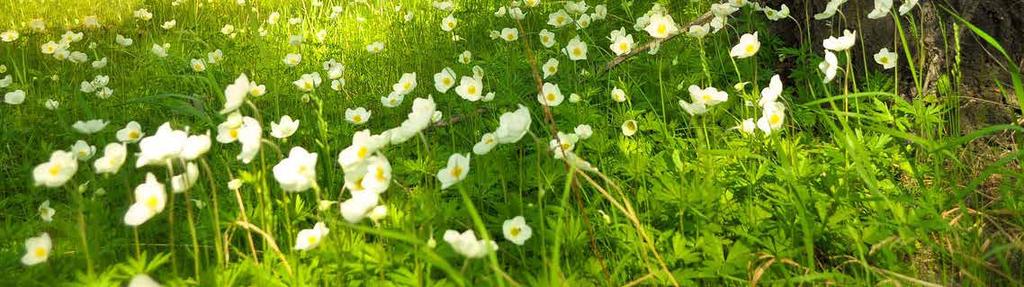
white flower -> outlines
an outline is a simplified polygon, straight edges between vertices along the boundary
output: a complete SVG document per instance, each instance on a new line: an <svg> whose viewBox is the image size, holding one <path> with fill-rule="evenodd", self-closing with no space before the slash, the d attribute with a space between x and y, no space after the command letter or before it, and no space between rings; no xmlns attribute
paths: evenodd
<svg viewBox="0 0 1024 287"><path fill-rule="evenodd" d="M917 5L919 1L917 0L905 0L901 6L898 9L899 14L902 16L906 14L911 10Z"/></svg>
<svg viewBox="0 0 1024 287"><path fill-rule="evenodd" d="M446 167L440 170L437 174L437 178L442 183L441 190L446 189L456 183L460 182L465 179L470 169L470 154L464 154L455 153L450 156Z"/></svg>
<svg viewBox="0 0 1024 287"><path fill-rule="evenodd" d="M493 92L488 92L488 93L484 95L481 99L481 101L485 102L489 102L493 100L495 98L496 94Z"/></svg>
<svg viewBox="0 0 1024 287"><path fill-rule="evenodd" d="M228 189L231 190L238 190L243 184L243 182L239 179L235 178L235 179L230 180L227 184Z"/></svg>
<svg viewBox="0 0 1024 287"><path fill-rule="evenodd" d="M57 101L53 99L48 99L45 103L45 107L49 110L55 110L59 108L60 103Z"/></svg>
<svg viewBox="0 0 1024 287"><path fill-rule="evenodd" d="M446 93L450 88L454 86L456 74L451 68L446 67L441 71L435 74L434 75L434 80L435 88L438 92L442 93Z"/></svg>
<svg viewBox="0 0 1024 287"><path fill-rule="evenodd" d="M267 23L271 25L276 25L280 18L280 13L279 13L275 11L270 14L267 19Z"/></svg>
<svg viewBox="0 0 1024 287"><path fill-rule="evenodd" d="M30 238L25 241L26 254L21 258L21 262L23 265L30 266L45 262L48 258L51 252L52 244L50 236L44 232L38 236Z"/></svg>
<svg viewBox="0 0 1024 287"><path fill-rule="evenodd" d="M590 26L591 20L590 16L586 14L582 14L575 22L577 30L581 30L586 28Z"/></svg>
<svg viewBox="0 0 1024 287"><path fill-rule="evenodd" d="M532 235L532 228L526 224L524 216L517 216L503 222L503 234L505 239L517 245L523 245Z"/></svg>
<svg viewBox="0 0 1024 287"><path fill-rule="evenodd" d="M216 50L208 53L207 56L207 63L210 64L216 64L223 61L224 58L222 50L218 49Z"/></svg>
<svg viewBox="0 0 1024 287"><path fill-rule="evenodd" d="M464 64L469 64L472 60L472 53L467 50L463 52L458 56L458 62Z"/></svg>
<svg viewBox="0 0 1024 287"><path fill-rule="evenodd" d="M571 18L565 10L559 10L549 15L549 19L547 24L556 27L554 28L559 28L564 26L570 23Z"/></svg>
<svg viewBox="0 0 1024 287"><path fill-rule="evenodd" d="M367 215L368 218L375 222L382 220L387 214L387 207L384 205L378 205L369 211Z"/></svg>
<svg viewBox="0 0 1024 287"><path fill-rule="evenodd" d="M756 123L757 127L767 135L769 135L775 131L781 129L785 118L785 106L781 103L775 102L764 107L763 106L762 116Z"/></svg>
<svg viewBox="0 0 1024 287"><path fill-rule="evenodd" d="M501 38L509 42L516 41L518 38L519 34L518 29L514 28L503 28L501 31Z"/></svg>
<svg viewBox="0 0 1024 287"><path fill-rule="evenodd" d="M597 20L602 20L606 18L607 16L607 7L604 3L599 5L594 6L594 13L591 14L591 18L596 21Z"/></svg>
<svg viewBox="0 0 1024 287"><path fill-rule="evenodd" d="M4 97L4 101L6 104L13 105L19 105L23 103L25 98L25 92L21 90L17 90L10 92L6 93Z"/></svg>
<svg viewBox="0 0 1024 287"><path fill-rule="evenodd" d="M211 146L210 131L208 131L204 134L194 135L189 136L186 140L183 148L180 154L180 156L183 160L190 161L197 159L207 152Z"/></svg>
<svg viewBox="0 0 1024 287"><path fill-rule="evenodd" d="M103 58L92 62L91 65L94 69L101 69L105 67L108 63L108 58L104 57Z"/></svg>
<svg viewBox="0 0 1024 287"><path fill-rule="evenodd" d="M454 230L447 230L443 237L446 242L450 244L453 249L458 253L468 258L481 258L485 256L489 253L498 250L498 245L492 240L478 240L473 230L467 230L462 233L460 233Z"/></svg>
<svg viewBox="0 0 1024 287"><path fill-rule="evenodd" d="M514 143L518 141L529 131L529 127L531 123L531 119L529 111L525 106L519 104L519 108L514 112L508 112L501 115L499 121L499 127L495 130L494 135L498 142L503 144Z"/></svg>
<svg viewBox="0 0 1024 287"><path fill-rule="evenodd" d="M242 124L238 132L238 141L242 144L241 152L236 158L247 164L250 163L259 151L262 139L262 130L259 122L250 117L242 117Z"/></svg>
<svg viewBox="0 0 1024 287"><path fill-rule="evenodd" d="M539 32L540 43L541 41L541 43L544 47L549 48L556 44L555 35L554 33L547 30L548 29L544 29Z"/></svg>
<svg viewBox="0 0 1024 287"><path fill-rule="evenodd" d="M740 39L740 43L735 46L731 49L730 56L732 57L741 59L750 57L755 55L759 51L761 44L758 39L758 32L754 32L753 34L746 34L742 35Z"/></svg>
<svg viewBox="0 0 1024 287"><path fill-rule="evenodd" d="M299 232L297 236L296 243L294 247L295 250L309 250L317 247L323 239L329 232L329 230L323 222L317 222L312 229L304 229Z"/></svg>
<svg viewBox="0 0 1024 287"><path fill-rule="evenodd" d="M289 137L295 133L299 125L299 120L293 120L289 115L285 115L277 122L271 122L271 129L270 136L280 139L284 139Z"/></svg>
<svg viewBox="0 0 1024 287"><path fill-rule="evenodd" d="M136 168L150 165L165 165L174 159L179 157L182 150L188 137L187 132L172 129L169 123L165 123L158 128L156 134L142 139L139 143L140 152L136 164Z"/></svg>
<svg viewBox="0 0 1024 287"><path fill-rule="evenodd" d="M778 21L784 19L789 18L790 14L790 9L786 4L782 4L779 10L772 9L765 7L764 12L769 20Z"/></svg>
<svg viewBox="0 0 1024 287"><path fill-rule="evenodd" d="M627 96L624 90L621 89L617 87L615 87L611 92L611 98L616 102L624 102L627 100Z"/></svg>
<svg viewBox="0 0 1024 287"><path fill-rule="evenodd" d="M76 173L78 166L75 155L69 152L59 150L53 152L50 157L48 162L37 165L33 170L33 176L36 186L40 185L52 188L62 186Z"/></svg>
<svg viewBox="0 0 1024 287"><path fill-rule="evenodd" d="M135 11L134 10L133 16L138 19L144 21L149 21L154 16L147 9L143 8L142 8Z"/></svg>
<svg viewBox="0 0 1024 287"><path fill-rule="evenodd" d="M304 74L297 80L293 82L293 85L297 87L300 91L309 93L314 91L322 83L322 79L317 71L313 73Z"/></svg>
<svg viewBox="0 0 1024 287"><path fill-rule="evenodd" d="M224 108L219 112L222 114L227 114L236 111L244 102L250 90L251 83L246 74L243 73L236 79L234 83L227 86L224 91L225 99Z"/></svg>
<svg viewBox="0 0 1024 287"><path fill-rule="evenodd" d="M697 103L706 106L713 106L728 100L728 93L724 91L720 91L713 87L708 87L704 89L694 85L691 85L688 90L691 96L693 103Z"/></svg>
<svg viewBox="0 0 1024 287"><path fill-rule="evenodd" d="M632 50L635 43L633 39L632 35L627 34L625 28L623 27L618 30L612 32L612 36L610 38L612 42L610 48L612 52L619 56L629 54Z"/></svg>
<svg viewBox="0 0 1024 287"><path fill-rule="evenodd" d="M394 92L403 96L408 94L412 92L417 86L416 73L404 73L401 77L398 83L394 84L392 87Z"/></svg>
<svg viewBox="0 0 1024 287"><path fill-rule="evenodd" d="M172 19L173 20L166 21L162 24L161 25L162 28L166 30L168 30L173 29L176 25L176 20Z"/></svg>
<svg viewBox="0 0 1024 287"><path fill-rule="evenodd" d="M12 84L13 83L13 79L12 75L7 75L6 77L0 78L0 88L6 88Z"/></svg>
<svg viewBox="0 0 1024 287"><path fill-rule="evenodd" d="M120 168L126 160L127 153L127 149L124 144L116 143L109 143L104 149L104 154L93 163L96 174L115 174Z"/></svg>
<svg viewBox="0 0 1024 287"><path fill-rule="evenodd" d="M474 145L473 149L473 153L479 155L484 155L490 152L498 143L494 133L487 133L482 136L480 141Z"/></svg>
<svg viewBox="0 0 1024 287"><path fill-rule="evenodd" d="M303 147L293 147L290 151L288 157L284 159L272 168L274 177L281 186L282 190L289 192L300 192L305 191L315 185L316 177L316 170L317 154L307 152Z"/></svg>
<svg viewBox="0 0 1024 287"><path fill-rule="evenodd" d="M524 0L523 3L526 7L535 7L539 5L541 1L542 0Z"/></svg>
<svg viewBox="0 0 1024 287"><path fill-rule="evenodd" d="M723 17L721 18L727 17L739 10L739 7L725 3L717 4L712 4L710 9L713 14L717 17Z"/></svg>
<svg viewBox="0 0 1024 287"><path fill-rule="evenodd" d="M893 4L893 0L875 0L874 3L875 5L873 10L866 16L870 19L879 19L884 17L888 15L892 8Z"/></svg>
<svg viewBox="0 0 1024 287"><path fill-rule="evenodd" d="M627 120L622 124L621 129L622 134L628 137L633 136L638 130L638 125L636 121L634 120Z"/></svg>
<svg viewBox="0 0 1024 287"><path fill-rule="evenodd" d="M660 39L666 38L677 33L678 33L678 27L670 15L657 13L649 17L649 23L644 30L652 37Z"/></svg>
<svg viewBox="0 0 1024 287"><path fill-rule="evenodd" d="M384 49L384 43L379 41L376 41L366 46L366 50L369 52L374 54L382 52Z"/></svg>
<svg viewBox="0 0 1024 287"><path fill-rule="evenodd" d="M392 92L387 96L381 97L381 102L383 106L390 108L394 108L399 106L404 100L404 95L399 94L396 92Z"/></svg>
<svg viewBox="0 0 1024 287"><path fill-rule="evenodd" d="M575 134L567 134L562 132L558 132L556 139L552 139L549 143L549 149L553 152L554 158L559 159L563 158L565 154L572 151L575 147L576 142L579 140L579 136Z"/></svg>
<svg viewBox="0 0 1024 287"><path fill-rule="evenodd" d="M124 128L117 131L116 133L116 137L120 142L127 143L134 143L139 141L145 134L141 130L141 126L135 121L130 121Z"/></svg>
<svg viewBox="0 0 1024 287"><path fill-rule="evenodd" d="M358 107L354 109L346 109L345 116L346 120L353 124L358 125L364 124L369 120L372 114L372 112L362 107Z"/></svg>
<svg viewBox="0 0 1024 287"><path fill-rule="evenodd" d="M194 186L198 179L199 175L199 170L197 165L192 162L188 162L185 168L185 172L173 176L170 181L171 185L172 192L177 193L181 193L190 189Z"/></svg>
<svg viewBox="0 0 1024 287"><path fill-rule="evenodd" d="M167 44L163 45L153 44L151 48L151 52L158 57L161 58L167 57L168 55L166 50L168 45Z"/></svg>
<svg viewBox="0 0 1024 287"><path fill-rule="evenodd" d="M769 86L763 89L762 90L760 96L761 96L758 102L758 106L762 107L777 100L783 91L783 84L779 75L775 74L771 79Z"/></svg>
<svg viewBox="0 0 1024 287"><path fill-rule="evenodd" d="M151 173L147 173L146 179L145 183L141 184L134 189L135 202L126 213L123 220L126 225L133 226L141 225L157 214L163 211L166 205L166 195L164 185L157 181L156 177Z"/></svg>
<svg viewBox="0 0 1024 287"><path fill-rule="evenodd" d="M550 76L555 75L558 71L559 62L557 59L553 58L549 58L546 63L542 66L543 76L544 79L546 79Z"/></svg>
<svg viewBox="0 0 1024 287"><path fill-rule="evenodd" d="M225 24L221 29L220 32L225 35L229 35L234 33L235 28L233 25L229 24Z"/></svg>
<svg viewBox="0 0 1024 287"><path fill-rule="evenodd" d="M879 52L874 55L874 59L876 63L883 66L884 69L891 69L896 67L898 57L897 53L888 51L888 48L882 48Z"/></svg>
<svg viewBox="0 0 1024 287"><path fill-rule="evenodd" d="M97 119L85 121L77 121L71 126L78 132L84 134L93 134L98 132L105 128L108 123L108 121Z"/></svg>
<svg viewBox="0 0 1024 287"><path fill-rule="evenodd" d="M343 218L350 223L357 223L367 216L369 212L379 204L379 194L375 192L365 191L351 190L352 197L338 205Z"/></svg>
<svg viewBox="0 0 1024 287"><path fill-rule="evenodd" d="M455 29L459 21L452 15L450 15L442 19L441 25L440 25L442 30L446 32L450 32Z"/></svg>
<svg viewBox="0 0 1024 287"><path fill-rule="evenodd" d="M543 105L554 107L560 105L564 99L564 97L561 92L557 84L548 83L544 83L542 90L537 96L538 101Z"/></svg>
<svg viewBox="0 0 1024 287"><path fill-rule="evenodd" d="M754 134L754 133L757 128L755 121L753 118L748 118L744 120L735 128L736 128L740 130L743 134L750 135Z"/></svg>
<svg viewBox="0 0 1024 287"><path fill-rule="evenodd" d="M582 124L575 127L574 131L576 135L578 135L580 139L585 139L589 138L593 135L593 131L591 126L586 124Z"/></svg>
<svg viewBox="0 0 1024 287"><path fill-rule="evenodd" d="M17 31L13 30L10 30L0 33L0 41L7 42L11 42L15 41L19 38L19 34Z"/></svg>
<svg viewBox="0 0 1024 287"><path fill-rule="evenodd" d="M206 66L205 62L201 59L191 59L190 61L190 65L193 71L198 72L202 72L206 70Z"/></svg>
<svg viewBox="0 0 1024 287"><path fill-rule="evenodd" d="M132 279L128 285L128 287L160 287L161 285L156 281L149 276L145 274L136 274Z"/></svg>
<svg viewBox="0 0 1024 287"><path fill-rule="evenodd" d="M302 60L302 56L301 54L293 53L289 53L284 57L283 62L286 66L290 67L294 67L298 65L301 61Z"/></svg>
<svg viewBox="0 0 1024 287"><path fill-rule="evenodd" d="M573 61L583 60L587 60L587 52L588 46L582 41L581 41L579 35L570 40L563 52L568 55L569 59Z"/></svg>
<svg viewBox="0 0 1024 287"><path fill-rule="evenodd" d="M460 81L460 85L455 88L456 93L462 98L474 102L480 100L482 96L483 86L482 80L475 77L471 77L463 76Z"/></svg>
<svg viewBox="0 0 1024 287"><path fill-rule="evenodd" d="M852 32L848 30L844 30L844 35L840 37L831 36L823 41L823 45L825 49L833 51L838 52L844 51L849 49L855 44L856 40L856 31Z"/></svg>
<svg viewBox="0 0 1024 287"><path fill-rule="evenodd" d="M56 210L51 207L50 206L50 202L51 201L47 200L40 204L40 205L37 209L41 219L45 222L52 222L52 218L55 214Z"/></svg>
<svg viewBox="0 0 1024 287"><path fill-rule="evenodd" d="M115 42L120 45L124 47L127 47L132 45L133 44L133 40L131 38L127 38L119 34L116 37Z"/></svg>
<svg viewBox="0 0 1024 287"><path fill-rule="evenodd" d="M836 55L829 50L825 50L825 58L823 62L819 63L819 70L826 75L822 82L827 83L832 81L835 77L837 73L838 69L838 60Z"/></svg>
<svg viewBox="0 0 1024 287"><path fill-rule="evenodd" d="M352 144L340 152L338 156L338 164L342 167L346 174L361 170L365 165L366 159L382 147L388 143L388 137L384 135L373 135L368 129L357 132L353 135Z"/></svg>
<svg viewBox="0 0 1024 287"><path fill-rule="evenodd" d="M822 12L814 15L814 18L818 20L822 20L830 18L834 16L838 12L840 7L848 1L846 0L830 0L828 4L827 2L826 9Z"/></svg>

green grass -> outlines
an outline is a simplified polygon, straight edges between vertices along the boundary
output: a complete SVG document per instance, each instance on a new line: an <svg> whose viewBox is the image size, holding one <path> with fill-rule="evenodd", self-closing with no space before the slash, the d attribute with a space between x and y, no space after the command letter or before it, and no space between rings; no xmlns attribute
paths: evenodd
<svg viewBox="0 0 1024 287"><path fill-rule="evenodd" d="M456 8L458 42L438 26L449 13L432 8L430 1L389 1L345 2L342 16L329 20L331 1L318 9L306 1L253 1L242 7L231 1L185 1L177 7L166 1L8 1L1 5L0 30L20 30L20 40L0 43L0 60L15 82L1 94L20 88L28 93L24 104L0 106L0 249L0 281L13 286L124 285L136 274L146 273L165 285L253 285L257 286L340 285L490 286L747 285L1021 285L1024 262L1021 152L1014 147L994 155L968 146L1007 132L1024 132L1012 122L962 134L956 120L958 88L908 101L899 95L893 76L910 68L919 79L921 66L883 71L873 63L849 63L841 53L839 77L824 85L816 65L822 60L821 43L788 44L772 32L764 15L745 7L730 20L731 27L698 41L684 36L664 43L656 55L641 54L606 72L600 71L613 56L607 35L623 26L641 44L651 40L646 32L632 30L633 22L652 6L648 1L590 1L608 6L608 18L581 30L547 26L547 15L563 6L550 0L528 10L517 42L490 39L487 32L520 24L491 15L504 1L460 1ZM127 164L113 176L95 175L91 161L80 162L77 174L60 189L34 186L32 168L81 139L98 148L96 159L125 123L137 120L149 136L165 121L196 134L209 129L216 136L225 89L241 72L267 87L268 94L249 100L257 110L268 142L250 165L235 160L239 145L214 143L200 164L200 180L190 192L172 195L165 210L134 230L121 222L147 172L168 184L167 171L156 167L133 168L137 146L130 144ZM378 133L401 124L415 99L432 95L447 124L432 126L410 141L383 149L393 168L393 183L381 197L389 213L380 223L343 221L337 206L319 212L316 197L338 201L350 198L337 154L351 144L352 133L366 128ZM452 153L468 153L483 134L497 128L499 116L521 104L531 109L531 132L516 144L499 145L487 155L473 155L468 178L444 191L435 176ZM747 106L776 73L784 73L785 125L777 132L747 136L732 128L744 119L761 115L760 108ZM299 146L317 154L317 192L284 193L270 171L291 148ZM474 65L483 69L485 91L497 93L494 102L471 102L434 90L432 74L450 66L459 76L471 75ZM550 155L551 129L570 133L578 124L591 124L595 135L576 144L575 151L601 172L576 171ZM67 28L86 33L71 49L111 61L101 70L40 54L40 44L58 40ZM557 57L561 71L544 81L558 83L567 100L547 113L537 101L530 57L538 64ZM480 259L465 259L441 238L447 228L497 240L500 250ZM694 118L677 105L692 84L729 91L729 100ZM918 9L901 19L895 47L901 62L920 57L907 43L918 43ZM23 266L24 240L44 232L52 236L54 249L45 264ZM403 73L416 72L419 85L399 108L384 108L380 102ZM331 230L320 246L310 251L292 251L298 232L323 220ZM520 247L502 238L502 222L521 214L533 229L533 237ZM709 1L663 1L677 23L695 19L710 7ZM743 33L759 32L762 48L754 58L730 59L729 50ZM114 96L105 100L79 91L79 83L100 74L110 76ZM285 114L301 121L298 132L285 141L268 137L269 125ZM320 65L329 58L346 64L344 90L332 91ZM557 50L577 35L589 45L589 60L573 62ZM310 95L299 92L291 82L312 71L325 76L325 83ZM86 137L70 128L76 120L109 119L104 131ZM226 60L195 73L188 62L219 48ZM374 111L368 124L356 127L344 120L345 109L359 106ZM41 221L36 208L47 199L57 211L52 222ZM541 47L536 33L545 28L556 33L556 48ZM27 21L44 18L51 26L45 33L28 32ZM619 129L625 120L637 120L640 132L627 138ZM104 28L84 31L81 18L97 15ZM290 69L281 62L287 53L302 53L302 64ZM169 57L157 58L149 50L153 44L170 43ZM999 42L961 19L962 24L995 48ZM137 21L130 15L141 7L155 14L150 22ZM626 91L629 100L618 104L608 95L615 86ZM386 44L382 54L369 54L364 47L377 40ZM1018 72L1005 96L1021 95ZM237 194L226 187L233 177L246 182ZM135 39L126 49L113 42L117 34ZM305 35L302 47L289 46L288 35ZM277 10L282 16L278 25L266 25L267 16ZM857 25L836 20L833 35ZM462 51L472 51L472 64L456 62ZM219 33L226 23L239 32L233 38ZM43 107L48 98L61 102L56 112ZM166 31L159 24L175 18L176 28ZM778 62L793 63L792 71L776 70ZM330 34L322 43L314 39L321 28ZM732 89L737 82L751 82L742 93ZM852 53L875 54L858 43ZM302 24L288 25L289 17L303 17ZM580 94L580 103L569 103L569 93ZM416 14L409 23L401 20L407 10ZM944 75L957 84L961 74ZM248 104L242 112L257 117Z"/></svg>

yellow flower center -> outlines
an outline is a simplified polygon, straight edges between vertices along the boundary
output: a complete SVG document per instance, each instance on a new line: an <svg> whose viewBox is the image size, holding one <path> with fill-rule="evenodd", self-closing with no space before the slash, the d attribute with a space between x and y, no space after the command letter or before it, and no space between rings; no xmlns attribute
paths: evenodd
<svg viewBox="0 0 1024 287"><path fill-rule="evenodd" d="M36 247L33 252L34 256L39 257L43 257L47 256L47 250L43 247Z"/></svg>
<svg viewBox="0 0 1024 287"><path fill-rule="evenodd" d="M53 164L48 170L49 174L52 176L56 176L59 174L61 167L59 164Z"/></svg>
<svg viewBox="0 0 1024 287"><path fill-rule="evenodd" d="M387 179L386 176L384 168L380 167L378 167L376 171L376 172L375 176L377 180L382 182L386 180Z"/></svg>
<svg viewBox="0 0 1024 287"><path fill-rule="evenodd" d="M463 170L461 167L462 166L456 166L454 167L453 167L450 173L452 177L458 177L462 174Z"/></svg>
<svg viewBox="0 0 1024 287"><path fill-rule="evenodd" d="M889 62L889 58L887 57L881 57L879 61L883 64L887 64Z"/></svg>
<svg viewBox="0 0 1024 287"><path fill-rule="evenodd" d="M141 134L137 131L132 130L132 131L129 132L127 136L128 136L129 139L138 139L140 135Z"/></svg>
<svg viewBox="0 0 1024 287"><path fill-rule="evenodd" d="M444 78L442 81L443 84L447 86L447 85L451 85L452 83L452 79L450 78Z"/></svg>
<svg viewBox="0 0 1024 287"><path fill-rule="evenodd" d="M577 47L578 48L573 48L573 52L572 50L573 55L578 56L580 56L582 54L582 50L581 49Z"/></svg>
<svg viewBox="0 0 1024 287"><path fill-rule="evenodd" d="M158 206L158 200L156 196L151 196L146 199L145 204L148 208L152 209L156 209Z"/></svg>
<svg viewBox="0 0 1024 287"><path fill-rule="evenodd" d="M237 139L238 137L238 129L230 129L229 132L229 136L233 139Z"/></svg>
<svg viewBox="0 0 1024 287"><path fill-rule="evenodd" d="M318 242L318 238L315 236L309 236L307 239L308 244L312 245L317 243Z"/></svg>
<svg viewBox="0 0 1024 287"><path fill-rule="evenodd" d="M364 159L368 154L368 148L364 146L362 146L358 149L357 153L357 157L360 159Z"/></svg>
<svg viewBox="0 0 1024 287"><path fill-rule="evenodd" d="M751 54L755 52L756 47L752 44L748 44L745 48L745 52L748 54Z"/></svg>
<svg viewBox="0 0 1024 287"><path fill-rule="evenodd" d="M667 31L667 26L664 24L660 24L657 28L658 35L659 34L665 34Z"/></svg>
<svg viewBox="0 0 1024 287"><path fill-rule="evenodd" d="M513 237L518 236L521 232L521 228L519 227L512 227L509 232Z"/></svg>
<svg viewBox="0 0 1024 287"><path fill-rule="evenodd" d="M469 86L467 89L467 93L472 95L477 93L477 89L476 86Z"/></svg>
<svg viewBox="0 0 1024 287"><path fill-rule="evenodd" d="M769 122L773 125L779 124L781 122L781 118L778 114L774 114L769 117Z"/></svg>
<svg viewBox="0 0 1024 287"><path fill-rule="evenodd" d="M620 51L625 51L629 49L629 47L627 43L623 42L624 43L620 43L619 46Z"/></svg>
<svg viewBox="0 0 1024 287"><path fill-rule="evenodd" d="M362 118L361 115L354 115L353 118L353 122L358 123L362 122Z"/></svg>
<svg viewBox="0 0 1024 287"><path fill-rule="evenodd" d="M303 86L305 90L312 90L313 88L313 83L309 81L305 81Z"/></svg>
<svg viewBox="0 0 1024 287"><path fill-rule="evenodd" d="M411 87L411 83L407 82L403 84L403 90L409 90Z"/></svg>
<svg viewBox="0 0 1024 287"><path fill-rule="evenodd" d="M556 19L556 24L561 25L565 22L565 17L563 16L558 16Z"/></svg>
<svg viewBox="0 0 1024 287"><path fill-rule="evenodd" d="M546 36L542 36L541 41L542 39L542 42L546 43L550 41L550 37Z"/></svg>
<svg viewBox="0 0 1024 287"><path fill-rule="evenodd" d="M556 95L553 93L547 93L546 96L547 101L552 102L556 100Z"/></svg>

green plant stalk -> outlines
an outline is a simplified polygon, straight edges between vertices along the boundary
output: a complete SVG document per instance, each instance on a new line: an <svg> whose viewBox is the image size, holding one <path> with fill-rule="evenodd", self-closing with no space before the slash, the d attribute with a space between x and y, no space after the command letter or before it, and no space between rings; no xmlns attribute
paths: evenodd
<svg viewBox="0 0 1024 287"><path fill-rule="evenodd" d="M221 244L222 236L220 228L218 196L215 182L212 171L205 158L200 159L200 164L206 173L208 181L212 208L211 212L213 223L215 237L214 240L214 245L216 249L215 253L217 257L216 261L219 267L223 267L225 255L223 255L227 252Z"/></svg>
<svg viewBox="0 0 1024 287"><path fill-rule="evenodd" d="M84 212L85 201L81 194L74 188L69 187L68 190L76 202L77 207L77 219L79 235L81 242L83 255L85 259L87 267L87 274L91 275L94 274L94 264L91 257L90 246L88 241L87 228Z"/></svg>
<svg viewBox="0 0 1024 287"><path fill-rule="evenodd" d="M457 188L463 199L465 206L473 221L478 233L481 235L481 239L485 241L490 241L491 237L484 224L471 199L465 191L465 190L461 185ZM498 261L497 262L496 250L491 250L488 255L492 270L494 273L495 278L498 283L498 286L505 286L505 280L502 276L500 267ZM491 248L488 244L486 248Z"/></svg>

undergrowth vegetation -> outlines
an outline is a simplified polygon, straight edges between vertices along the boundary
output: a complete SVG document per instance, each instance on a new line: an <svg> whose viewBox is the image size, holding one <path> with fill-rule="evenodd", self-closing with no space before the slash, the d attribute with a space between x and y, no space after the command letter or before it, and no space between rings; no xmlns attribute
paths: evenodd
<svg viewBox="0 0 1024 287"><path fill-rule="evenodd" d="M831 0L826 11L806 11L748 1L498 1L352 0L273 1L243 0L61 1L13 0L0 6L0 90L6 104L0 106L0 176L0 286L88 285L412 286L826 285L979 285L1018 286L1024 273L1021 152L1015 146L992 161L982 161L968 145L990 136L1023 131L1015 122L962 132L958 122L958 69L944 74L936 92L923 87L922 40L917 1L876 0L868 21L893 21L900 29L884 47L864 43L859 24L841 15L843 0ZM943 44L957 51L962 38L985 40L1009 67L999 92L1010 98L1024 97L1019 68L994 38L959 17L957 33ZM778 21L797 21L801 42L785 41L772 26ZM831 27L831 38L812 41L809 25ZM790 13L814 16L799 22Z"/></svg>

